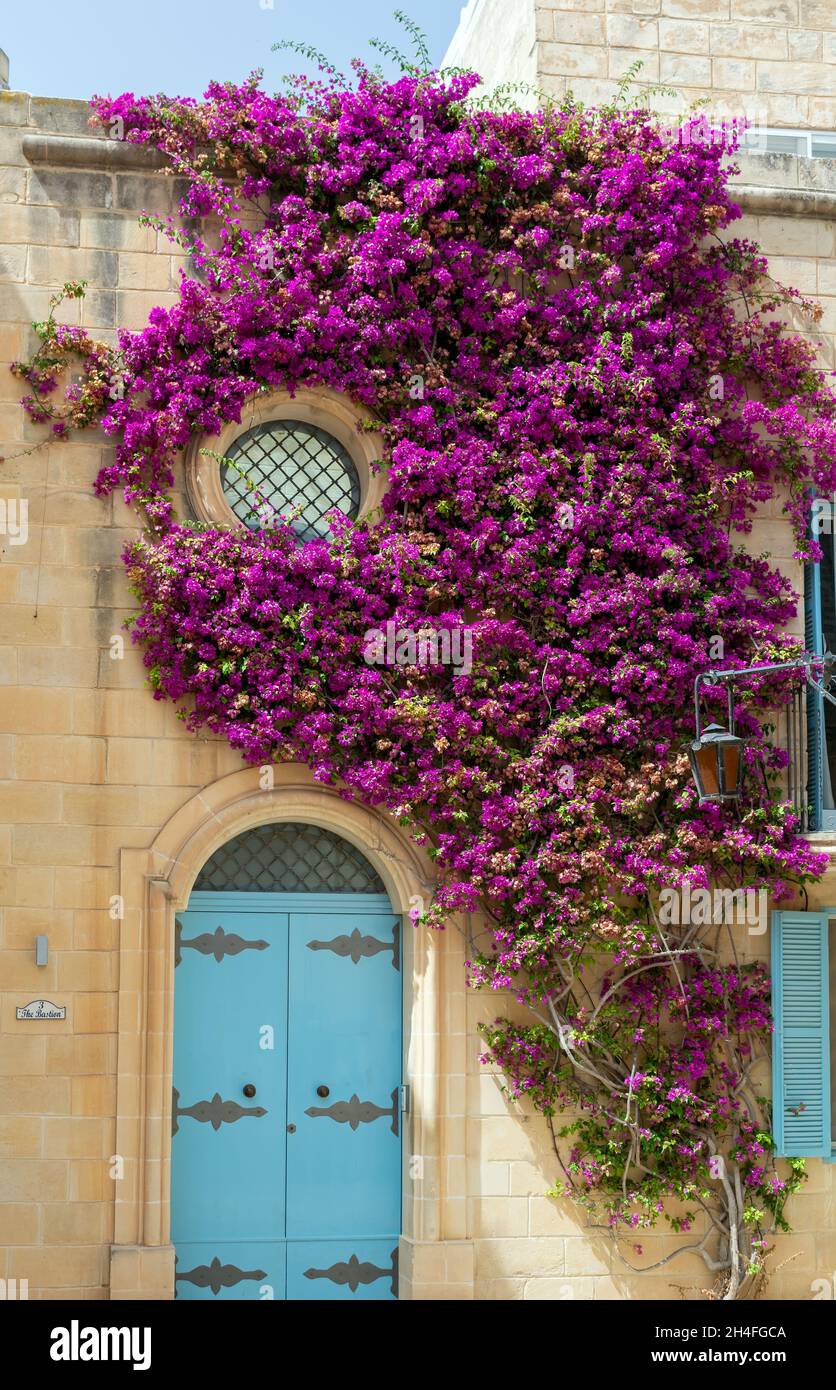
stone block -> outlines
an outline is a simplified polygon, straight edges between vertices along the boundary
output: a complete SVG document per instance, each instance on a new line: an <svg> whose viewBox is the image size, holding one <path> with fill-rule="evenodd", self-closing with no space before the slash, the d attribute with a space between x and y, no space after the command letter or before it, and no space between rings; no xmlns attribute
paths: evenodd
<svg viewBox="0 0 836 1390"><path fill-rule="evenodd" d="M552 1301L569 1302L581 1298L592 1301L594 1281L591 1279L576 1279L556 1278L541 1278L526 1280L523 1295L525 1301Z"/></svg>
<svg viewBox="0 0 836 1390"><path fill-rule="evenodd" d="M121 212L85 212L80 217L79 238L80 245L122 252L139 253L154 252L158 236L154 229L140 226L134 214Z"/></svg>
<svg viewBox="0 0 836 1390"><path fill-rule="evenodd" d="M73 1002L76 1031L84 1033L112 1033L116 1031L118 997L113 993L85 993L75 995Z"/></svg>
<svg viewBox="0 0 836 1390"><path fill-rule="evenodd" d="M58 988L61 993L79 990L93 991L114 989L116 960L115 953L107 951L88 951L64 951L56 953L58 965Z"/></svg>
<svg viewBox="0 0 836 1390"><path fill-rule="evenodd" d="M521 1197L473 1197L468 1200L468 1228L474 1237L520 1237L528 1235L528 1199Z"/></svg>
<svg viewBox="0 0 836 1390"><path fill-rule="evenodd" d="M71 1246L62 1245L49 1247L12 1247L9 1252L9 1277L28 1278L31 1294L39 1288L50 1289L64 1289L74 1286L101 1285L106 1277L106 1249L103 1245Z"/></svg>
<svg viewBox="0 0 836 1390"><path fill-rule="evenodd" d="M47 1159L103 1159L113 1152L114 1124L96 1117L55 1118L49 1118L45 1121L44 1154Z"/></svg>
<svg viewBox="0 0 836 1390"><path fill-rule="evenodd" d="M121 288L146 291L170 290L173 286L171 271L171 257L166 255L123 251L118 258L118 283Z"/></svg>
<svg viewBox="0 0 836 1390"><path fill-rule="evenodd" d="M572 43L598 45L606 43L605 20L600 15L579 13L573 14L564 12L554 14L553 31L554 41L559 44Z"/></svg>
<svg viewBox="0 0 836 1390"><path fill-rule="evenodd" d="M22 684L32 686L48 686L89 688L95 684L97 663L96 651L61 649L54 647L30 647L20 648L19 655L20 680Z"/></svg>
<svg viewBox="0 0 836 1390"><path fill-rule="evenodd" d="M597 1238L586 1235L573 1237L567 1237L564 1242L565 1248L565 1261L564 1272L568 1275L579 1275L588 1276L609 1274L612 1267L613 1254L608 1238L603 1235Z"/></svg>
<svg viewBox="0 0 836 1390"><path fill-rule="evenodd" d="M659 48L659 31L657 19L617 14L608 14L606 22L607 43L612 47L655 49Z"/></svg>
<svg viewBox="0 0 836 1390"><path fill-rule="evenodd" d="M69 1165L69 1199L73 1202L101 1201L113 1203L115 1182L109 1175L109 1163L107 1159L96 1158L72 1160Z"/></svg>
<svg viewBox="0 0 836 1390"><path fill-rule="evenodd" d="M786 25L806 22L800 12L799 0L731 0L731 18L754 21L758 23L774 25Z"/></svg>
<svg viewBox="0 0 836 1390"><path fill-rule="evenodd" d="M566 1252L564 1247L570 1243L558 1238L547 1238L537 1239L518 1238L501 1240L481 1239L475 1242L477 1278L482 1279L517 1277L527 1278L560 1276L569 1271L565 1267Z"/></svg>
<svg viewBox="0 0 836 1390"><path fill-rule="evenodd" d="M79 214L71 208L45 207L30 207L23 203L3 208L3 238L9 242L23 242L41 246L78 246Z"/></svg>
<svg viewBox="0 0 836 1390"><path fill-rule="evenodd" d="M98 1082L110 1082L112 1077L104 1074L112 1072L115 1058L112 1042L107 1036L97 1035L84 1036L76 1034L57 1037L46 1036L46 1058L48 1072L71 1076L71 1095L76 1076L88 1076Z"/></svg>
<svg viewBox="0 0 836 1390"><path fill-rule="evenodd" d="M68 1079L59 1077L37 1077L29 1076L25 1078L7 1077L0 1079L0 1115L15 1116L33 1115L38 1116L67 1116L70 1111L70 1083Z"/></svg>
<svg viewBox="0 0 836 1390"><path fill-rule="evenodd" d="M106 1240L109 1234L108 1228L112 1220L111 1213L103 1203L90 1202L55 1205L48 1204L43 1207L43 1237L45 1245L68 1246L99 1244Z"/></svg>
<svg viewBox="0 0 836 1390"><path fill-rule="evenodd" d="M635 79L636 83L655 82L659 80L660 56L657 52L645 49L610 48L608 52L608 69L611 77L617 81L622 80L634 64L641 63L641 71Z"/></svg>
<svg viewBox="0 0 836 1390"><path fill-rule="evenodd" d="M755 87L757 66L753 60L739 58L715 58L711 65L713 86L718 89L739 92L753 91Z"/></svg>
<svg viewBox="0 0 836 1390"><path fill-rule="evenodd" d="M474 1297L476 1301L520 1301L524 1299L525 1281L522 1276L516 1279L478 1279L474 1286ZM426 1296L432 1299L433 1295L430 1291Z"/></svg>
<svg viewBox="0 0 836 1390"><path fill-rule="evenodd" d="M3 982L11 988L30 988L34 979L45 987L48 983L55 987L54 959L44 967L32 967L38 970L38 976L30 976L22 963L31 956L35 935L48 933L51 952L71 949L73 936L72 913L59 911L52 906L35 906L14 904L4 909L2 929L2 939L5 951L15 954L18 963L9 962L9 975ZM23 870L17 865L13 871L14 881L20 880ZM37 1025L31 1024L27 1031L37 1031ZM16 975L17 983L13 985L12 980Z"/></svg>
<svg viewBox="0 0 836 1390"><path fill-rule="evenodd" d="M711 60L706 57L679 54L661 53L660 58L660 80L666 84L675 84L681 87L709 86L711 82Z"/></svg>
<svg viewBox="0 0 836 1390"><path fill-rule="evenodd" d="M21 1160L9 1160L0 1163L0 1201L12 1203L34 1201L65 1201L68 1195L68 1170L66 1162L25 1159Z"/></svg>
<svg viewBox="0 0 836 1390"><path fill-rule="evenodd" d="M126 174L116 176L116 192L114 206L122 210L140 213L163 214L171 211L172 201L172 182L170 178L162 174L156 177L138 174Z"/></svg>
<svg viewBox="0 0 836 1390"><path fill-rule="evenodd" d="M730 6L735 0L662 0L661 13L665 18L688 19L693 19L701 21L720 21L727 20L734 16L730 13Z"/></svg>
<svg viewBox="0 0 836 1390"><path fill-rule="evenodd" d="M7 204L22 203L25 197L26 173L24 168L13 168L5 167L0 169L0 203Z"/></svg>
<svg viewBox="0 0 836 1390"><path fill-rule="evenodd" d="M799 0L798 9L798 22L803 26L816 29L829 30L836 29L836 17L831 0Z"/></svg>
<svg viewBox="0 0 836 1390"><path fill-rule="evenodd" d="M7 1075L17 1077L43 1075L46 1069L46 1040L40 1036L19 1036L12 1035L4 1037L0 1053L0 1076ZM4 1229L0 1222L0 1230Z"/></svg>
<svg viewBox="0 0 836 1390"><path fill-rule="evenodd" d="M117 257L115 252L82 248L63 248L35 246L30 249L28 269L29 282L58 286L70 280L87 280L89 285L98 289L116 284L117 274Z"/></svg>
<svg viewBox="0 0 836 1390"><path fill-rule="evenodd" d="M787 63L762 61L757 64L757 91L764 93L772 92L817 95L832 98L834 90L834 68L827 63L803 63L799 62Z"/></svg>
<svg viewBox="0 0 836 1390"><path fill-rule="evenodd" d="M21 282L25 280L27 255L26 247L21 245L0 245L0 281ZM21 388L18 382L17 388L18 394Z"/></svg>
<svg viewBox="0 0 836 1390"><path fill-rule="evenodd" d="M2 1231L4 1242L11 1246L37 1244L39 1240L39 1208L33 1203L13 1202L0 1205L0 1231Z"/></svg>
<svg viewBox="0 0 836 1390"><path fill-rule="evenodd" d="M697 54L708 54L710 29L707 23L691 20L663 19L658 22L659 48L672 53Z"/></svg>
<svg viewBox="0 0 836 1390"><path fill-rule="evenodd" d="M53 206L63 206L77 210L84 208L108 208L113 206L114 193L112 177L107 174L73 170L49 170L38 167L31 170L29 182L29 198L32 203Z"/></svg>
<svg viewBox="0 0 836 1390"><path fill-rule="evenodd" d="M723 24L715 23L710 26L710 51L713 56L734 59L786 59L789 54L785 29L747 24Z"/></svg>
<svg viewBox="0 0 836 1390"><path fill-rule="evenodd" d="M0 1116L0 1164L8 1159L37 1159L42 1157L42 1138L43 1120L38 1116ZM3 1231L3 1243L7 1243L7 1236Z"/></svg>
<svg viewBox="0 0 836 1390"><path fill-rule="evenodd" d="M788 56L791 61L818 62L822 60L822 34L814 30L802 29L790 29L787 36L788 42Z"/></svg>
<svg viewBox="0 0 836 1390"><path fill-rule="evenodd" d="M17 126L26 126L29 121L30 102L31 98L27 93L7 91L0 91L0 125Z"/></svg>
<svg viewBox="0 0 836 1390"><path fill-rule="evenodd" d="M87 138L94 138L100 128L90 127L92 112L88 101L31 96L30 123L39 131L72 135L81 135Z"/></svg>
<svg viewBox="0 0 836 1390"><path fill-rule="evenodd" d="M543 43L539 49L539 57L540 71L546 74L554 74L572 77L584 77L601 78L606 76L607 68L607 52L603 46L561 44L557 43Z"/></svg>

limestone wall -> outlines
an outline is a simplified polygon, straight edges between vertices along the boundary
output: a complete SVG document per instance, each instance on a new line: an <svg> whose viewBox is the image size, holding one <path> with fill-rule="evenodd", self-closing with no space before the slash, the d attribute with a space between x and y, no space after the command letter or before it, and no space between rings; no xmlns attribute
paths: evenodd
<svg viewBox="0 0 836 1390"><path fill-rule="evenodd" d="M31 321L46 318L50 296L68 279L88 279L87 298L64 305L59 316L110 339L118 323L139 329L153 305L173 303L176 266L169 244L136 224L139 210L169 211L173 182L137 165L136 154L92 136L86 103L50 100L4 91L0 96L0 455L0 496L28 504L28 537L23 545L0 535L0 850L0 1276L28 1279L30 1296L103 1297L107 1291L115 1190L106 1162L114 1152L119 921L109 915L122 850L147 843L191 793L240 763L222 743L186 737L171 708L155 702L145 687L142 664L121 626L132 607L119 554L138 525L119 498L96 499L91 486L110 446L100 433L34 450L47 431L29 424L18 404L23 388L6 366L32 349ZM68 1005L66 1022L16 1022L15 1009L41 996ZM34 938L49 935L49 964L35 967ZM112 637L125 637L124 658L111 660Z"/></svg>
<svg viewBox="0 0 836 1390"><path fill-rule="evenodd" d="M570 85L581 100L595 102L612 95L614 84L636 59L643 60L639 84L659 83L677 89L684 102L707 98L710 107L740 114L743 109L761 109L769 125L831 130L836 126L836 9L830 0L537 0L538 70L542 87L560 95Z"/></svg>
<svg viewBox="0 0 836 1390"><path fill-rule="evenodd" d="M96 499L91 484L112 445L99 433L38 449L47 432L28 423L17 402L22 388L4 366L32 350L31 320L45 317L50 296L69 278L89 280L87 297L63 307L60 316L111 338L118 324L139 329L153 305L173 303L179 257L154 232L137 226L138 211L169 212L175 184L142 155L88 130L86 105L0 92L0 454L0 498L28 504L28 537L0 536L0 1277L29 1280L29 1296L102 1298L114 1296L170 1297L173 1260L167 1233L165 1018L170 1001L170 961L154 934L175 849L201 817L232 834L234 806L257 792L257 780L221 740L186 735L171 706L151 699L139 657L128 642L117 660L110 655L132 605L119 555L138 524L119 498ZM579 1217L544 1196L557 1173L543 1121L506 1103L496 1076L480 1064L476 1024L508 1009L510 1001L465 993L464 966L471 926L414 942L412 976L407 982L408 1078L415 1088L409 1151L427 1159L423 1178L405 1178L404 1293L417 1298L554 1299L677 1298L676 1283L705 1287L704 1267L694 1260L644 1276L632 1272ZM832 194L828 171L775 160L746 167L747 227L761 239L783 277L828 299L821 350L832 350L836 296ZM811 1278L836 1268L831 1170L815 1164L812 1184L793 1212L796 1233L782 1249L799 1256L773 1283L772 1296L808 1297ZM758 536L790 571L793 564L784 524L777 513L760 521ZM14 1009L42 996L68 1007L65 1022L18 1022ZM641 1270L673 1246L655 1235L627 1256ZM49 936L49 964L34 965L34 937ZM784 207L785 189L808 191L810 204ZM126 1178L114 1182L110 1158L119 1152L127 1161ZM124 919L112 916L113 897L126 892ZM752 936L741 949L762 954L766 939ZM157 1048L160 1069L148 1071L148 1055Z"/></svg>
<svg viewBox="0 0 836 1390"><path fill-rule="evenodd" d="M653 99L657 109L674 112L701 98L711 114L744 117L766 126L826 130L836 129L836 7L828 0L536 0L536 82L544 95L559 98L569 93L591 105L611 100L631 63L642 61L637 87L661 81L679 94ZM641 1276L627 1268L645 1269L694 1237L643 1236L622 1248L622 1259L571 1213L542 1195L555 1166L536 1118L522 1123L507 1112L490 1078L483 1075L473 1094L469 1121L470 1202L477 1298L678 1298L678 1284L693 1292L711 1286L703 1265L693 1253ZM741 169L735 181L744 216L727 233L759 241L777 279L821 301L819 323L794 313L788 321L816 343L821 364L832 371L836 363L836 161L752 152L735 160ZM791 1207L792 1236L783 1237L766 1298L810 1298L813 1278L829 1278L836 1265L833 1167L813 1161L809 1184ZM507 0L501 23L478 0L451 47L464 67L491 46L491 34L503 49L505 36L528 12L527 0ZM800 593L804 584L789 525L777 499L759 515L745 544L755 555L767 551ZM810 906L836 905L836 865L829 835L816 837L831 853L831 870L810 895ZM743 960L768 957L768 935L745 934L736 944ZM466 1000L470 1022L501 1011L478 995ZM494 63L486 87L507 80L509 68ZM792 627L804 631L801 610Z"/></svg>
<svg viewBox="0 0 836 1390"><path fill-rule="evenodd" d="M488 87L513 79L523 58L536 73L536 84L548 95L559 97L570 91L588 105L611 100L629 67L640 60L639 87L661 84L679 93L679 102L661 96L658 103L666 108L705 100L710 110L738 116L755 113L771 126L833 131L836 127L836 9L831 0L500 0L470 0L444 61L477 68ZM518 36L530 29L533 5L537 49L532 62Z"/></svg>
<svg viewBox="0 0 836 1390"><path fill-rule="evenodd" d="M466 68L480 73L485 88L492 89L508 83L525 84L533 89L538 86L537 47L535 36L535 0L469 0L462 10L458 28L444 58L444 66ZM536 96L520 92L518 105L532 108L536 103Z"/></svg>

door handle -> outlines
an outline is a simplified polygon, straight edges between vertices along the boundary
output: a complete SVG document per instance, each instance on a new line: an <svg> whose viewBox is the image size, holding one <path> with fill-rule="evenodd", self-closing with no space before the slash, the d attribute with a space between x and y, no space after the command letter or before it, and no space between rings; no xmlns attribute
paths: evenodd
<svg viewBox="0 0 836 1390"><path fill-rule="evenodd" d="M327 1098L330 1093L329 1086L322 1084L316 1088L316 1094L321 1098Z"/></svg>
<svg viewBox="0 0 836 1390"><path fill-rule="evenodd" d="M256 1095L256 1089L255 1085L251 1083L248 1083L243 1086L243 1095L250 1099Z"/></svg>

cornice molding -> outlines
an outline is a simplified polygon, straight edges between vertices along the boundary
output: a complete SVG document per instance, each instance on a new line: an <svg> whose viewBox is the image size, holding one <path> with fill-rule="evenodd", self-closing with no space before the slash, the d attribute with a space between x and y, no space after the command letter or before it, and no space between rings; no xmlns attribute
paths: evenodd
<svg viewBox="0 0 836 1390"><path fill-rule="evenodd" d="M158 151L124 141L92 137L78 137L55 134L35 133L23 135L22 143L23 154L30 164L109 171L136 170L151 172L165 169L167 162Z"/></svg>

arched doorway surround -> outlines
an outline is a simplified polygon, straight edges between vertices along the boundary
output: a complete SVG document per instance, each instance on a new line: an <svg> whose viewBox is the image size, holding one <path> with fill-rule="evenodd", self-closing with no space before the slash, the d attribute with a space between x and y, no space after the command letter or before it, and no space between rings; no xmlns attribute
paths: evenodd
<svg viewBox="0 0 836 1390"><path fill-rule="evenodd" d="M306 822L334 832L359 848L382 879L394 911L407 916L414 898L427 898L432 890L432 866L389 816L345 802L335 789L316 783L308 770L294 763L273 768L273 786L265 790L261 770L254 768L231 773L194 795L170 818L148 849L123 849L120 858L120 912L116 1152L112 1166L116 1186L114 1243L111 1252L111 1299L173 1298L174 1250L170 1240L170 1183L175 913L185 909L200 869L220 846L248 828L278 821ZM404 1118L403 1228L401 1259L401 1298L472 1298L472 1247L467 1239L464 1141L465 1113L466 1034L462 935L457 931L432 932L407 929L404 934L404 1077L410 1089L409 1113Z"/></svg>

